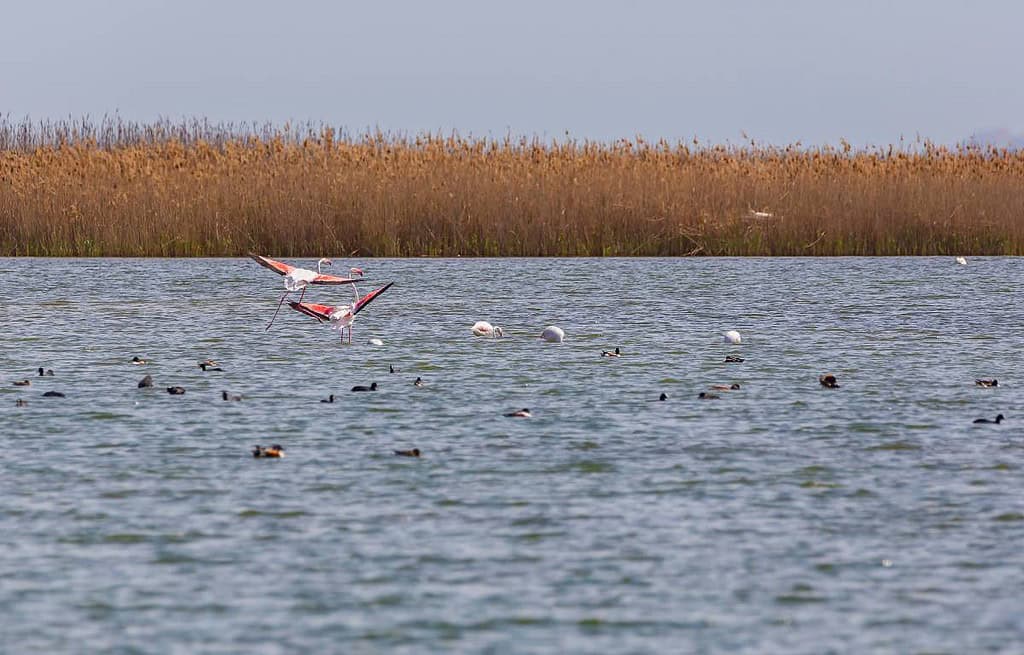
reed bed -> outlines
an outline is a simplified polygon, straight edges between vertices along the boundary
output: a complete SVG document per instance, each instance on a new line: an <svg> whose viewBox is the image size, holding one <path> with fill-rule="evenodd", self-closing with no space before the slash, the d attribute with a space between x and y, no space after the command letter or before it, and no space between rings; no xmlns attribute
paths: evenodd
<svg viewBox="0 0 1024 655"><path fill-rule="evenodd" d="M115 118L37 123L0 118L0 254L55 256L236 256L251 250L285 257L351 253L364 256L617 256L736 255L1019 255L1024 253L1024 152L970 147L946 148L923 142L866 150L842 147L774 147L752 143L730 146L620 140L613 143L529 138L488 139L446 135L347 134L322 125L214 124L201 120L139 124Z"/></svg>

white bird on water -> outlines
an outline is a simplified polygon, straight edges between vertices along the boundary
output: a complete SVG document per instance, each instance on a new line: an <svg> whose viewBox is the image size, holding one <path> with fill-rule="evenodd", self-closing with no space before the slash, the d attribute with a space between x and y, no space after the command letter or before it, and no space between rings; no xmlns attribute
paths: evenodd
<svg viewBox="0 0 1024 655"><path fill-rule="evenodd" d="M472 327L471 329L474 336L482 336L495 338L499 337L503 337L503 331L501 327L493 325L486 321L477 321Z"/></svg>
<svg viewBox="0 0 1024 655"><path fill-rule="evenodd" d="M553 343L562 343L564 339L565 335L564 331L560 328L556 326L548 326L543 331L540 336L545 341Z"/></svg>
<svg viewBox="0 0 1024 655"><path fill-rule="evenodd" d="M967 263L967 259L962 256L957 256L955 262L959 265L966 265Z"/></svg>
<svg viewBox="0 0 1024 655"><path fill-rule="evenodd" d="M723 334L723 341L728 344L740 344L742 341L741 336L739 332L735 330L729 330Z"/></svg>

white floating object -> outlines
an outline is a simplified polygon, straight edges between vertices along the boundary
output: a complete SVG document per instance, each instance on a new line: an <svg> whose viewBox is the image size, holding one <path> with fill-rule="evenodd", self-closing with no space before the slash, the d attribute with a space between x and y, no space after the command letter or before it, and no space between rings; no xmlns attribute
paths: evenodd
<svg viewBox="0 0 1024 655"><path fill-rule="evenodd" d="M556 326L547 326L541 334L541 338L548 342L555 343L559 343L563 342L565 334L563 330Z"/></svg>
<svg viewBox="0 0 1024 655"><path fill-rule="evenodd" d="M478 321L473 325L471 329L474 336L497 337L503 337L503 331L501 327L493 325L486 321Z"/></svg>
<svg viewBox="0 0 1024 655"><path fill-rule="evenodd" d="M382 340L378 338L371 338L367 341L369 345L378 346L383 346L384 344L383 340Z"/></svg>
<svg viewBox="0 0 1024 655"><path fill-rule="evenodd" d="M967 264L967 260L962 256L957 256L956 259L956 263L960 265L965 265Z"/></svg>
<svg viewBox="0 0 1024 655"><path fill-rule="evenodd" d="M739 332L735 330L729 330L723 334L723 339L725 343L732 344L740 344L742 341L741 336Z"/></svg>

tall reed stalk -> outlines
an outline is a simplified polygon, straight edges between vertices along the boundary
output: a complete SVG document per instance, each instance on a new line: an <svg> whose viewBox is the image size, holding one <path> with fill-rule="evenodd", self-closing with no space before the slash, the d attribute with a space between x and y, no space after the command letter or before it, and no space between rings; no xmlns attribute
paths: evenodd
<svg viewBox="0 0 1024 655"><path fill-rule="evenodd" d="M1024 153L971 147L945 148L926 142L861 151L850 148L745 145L729 146L620 140L613 143L529 138L484 139L447 135L347 134L322 125L212 124L202 120L140 124L113 118L34 123L0 118L0 255L236 256L250 250L285 256L356 253L362 256L829 255L1024 254Z"/></svg>

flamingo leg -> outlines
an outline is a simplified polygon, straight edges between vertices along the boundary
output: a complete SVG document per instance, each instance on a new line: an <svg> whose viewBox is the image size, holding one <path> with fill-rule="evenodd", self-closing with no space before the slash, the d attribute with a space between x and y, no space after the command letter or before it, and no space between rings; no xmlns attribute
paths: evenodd
<svg viewBox="0 0 1024 655"><path fill-rule="evenodd" d="M265 331L269 330L275 320L285 299L289 295L290 291L286 291L283 295L279 303L270 323L266 326Z"/></svg>

